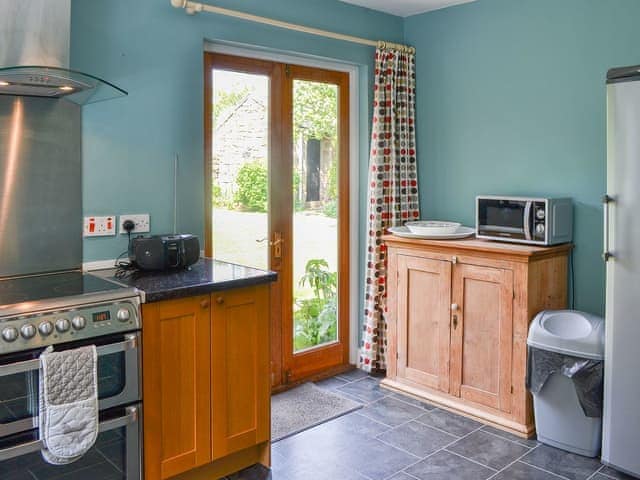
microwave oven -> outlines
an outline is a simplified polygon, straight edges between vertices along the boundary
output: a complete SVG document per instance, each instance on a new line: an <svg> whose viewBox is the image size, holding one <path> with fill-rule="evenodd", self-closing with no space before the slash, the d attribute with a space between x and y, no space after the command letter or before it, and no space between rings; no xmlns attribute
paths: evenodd
<svg viewBox="0 0 640 480"><path fill-rule="evenodd" d="M573 225L573 206L570 198L544 198L522 197L492 196L477 196L476 201L476 222L477 238L538 245L553 245L572 241Z"/></svg>

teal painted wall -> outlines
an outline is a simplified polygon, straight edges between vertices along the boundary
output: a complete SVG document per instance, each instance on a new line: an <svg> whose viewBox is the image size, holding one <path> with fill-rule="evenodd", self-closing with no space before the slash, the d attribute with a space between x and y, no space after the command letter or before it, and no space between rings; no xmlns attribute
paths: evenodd
<svg viewBox="0 0 640 480"><path fill-rule="evenodd" d="M473 225L475 195L482 193L568 195L575 200L576 308L602 313L604 301L604 271L600 256L602 244L600 196L604 193L606 156L604 75L609 67L640 63L635 20L640 17L640 2L633 0L485 0L402 19L329 0L218 0L218 5L344 33L410 43L417 47L417 125L423 217L459 220ZM204 39L227 41L345 61L359 66L361 93L360 180L362 206L365 200L372 49L207 14L189 17L171 7L168 0L72 0L72 66L102 76L131 92L127 98L84 107L84 209L87 214L151 213L153 232L170 231L172 219L172 164L175 151L182 157L179 183L180 229L203 235L202 122L202 43ZM127 247L124 238L101 238L84 240L85 261L113 258ZM365 230L363 214L360 219L361 233Z"/></svg>
<svg viewBox="0 0 640 480"><path fill-rule="evenodd" d="M417 47L417 123L422 213L425 217L456 220L472 225L474 221L474 199L477 194L509 194L566 195L574 198L575 206L575 238L576 308L603 314L604 296L604 268L600 256L602 245L602 223L600 199L605 190L606 144L606 103L605 74L610 67L640 64L638 25L640 3L636 0L479 0L473 3L408 18L405 24L405 41Z"/></svg>
<svg viewBox="0 0 640 480"><path fill-rule="evenodd" d="M179 230L203 235L203 77L202 56L204 39L218 40L268 48L278 51L318 56L358 65L360 76L360 115L363 128L360 138L361 197L364 201L368 157L370 86L374 48L317 37L209 14L189 16L171 7L169 0L72 0L72 67L103 77L128 91L129 97L86 106L83 111L83 203L85 214L151 213L152 233L169 232L172 227L173 158L176 152L180 155L179 194ZM364 37L403 41L403 19L330 0L225 0L217 0L217 5L288 21ZM127 248L125 237L84 239L84 261L114 258ZM360 218L360 227L364 230L364 218Z"/></svg>

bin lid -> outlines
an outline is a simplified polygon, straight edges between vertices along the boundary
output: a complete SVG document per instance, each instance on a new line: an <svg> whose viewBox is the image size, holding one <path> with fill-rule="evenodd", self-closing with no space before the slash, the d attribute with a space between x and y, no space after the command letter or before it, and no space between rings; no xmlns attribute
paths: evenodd
<svg viewBox="0 0 640 480"><path fill-rule="evenodd" d="M527 342L529 346L540 349L573 356L596 360L602 360L604 356L604 322L603 318L587 313L573 310L546 310L539 313L533 320L530 326Z"/></svg>

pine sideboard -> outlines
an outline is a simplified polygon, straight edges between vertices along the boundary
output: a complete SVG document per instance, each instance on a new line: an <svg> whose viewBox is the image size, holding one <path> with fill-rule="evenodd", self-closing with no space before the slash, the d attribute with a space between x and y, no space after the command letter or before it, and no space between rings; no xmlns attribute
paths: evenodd
<svg viewBox="0 0 640 480"><path fill-rule="evenodd" d="M444 408L482 421L524 437L532 436L535 431L531 397L525 387L526 363L526 339L530 322L538 312L547 309L561 309L567 307L568 261L572 246L568 244L544 247L486 241L475 239L439 241L409 239L388 235L383 238L388 249L387 306L387 375L382 383L383 387L406 393Z"/></svg>

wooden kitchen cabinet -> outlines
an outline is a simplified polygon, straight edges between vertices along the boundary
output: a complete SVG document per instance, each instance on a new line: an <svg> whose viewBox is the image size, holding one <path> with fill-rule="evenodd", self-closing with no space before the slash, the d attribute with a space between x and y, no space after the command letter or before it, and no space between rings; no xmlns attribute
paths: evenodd
<svg viewBox="0 0 640 480"><path fill-rule="evenodd" d="M251 289L233 290L213 295L213 320L211 348L212 364L211 382L214 398L212 457L216 459L269 440L270 436L270 331L268 311L269 307L268 288L253 288Z"/></svg>
<svg viewBox="0 0 640 480"><path fill-rule="evenodd" d="M211 321L210 296L206 295L152 303L143 305L143 380L145 479L164 479L205 464L211 461L211 391L210 386L211 364L210 353Z"/></svg>
<svg viewBox="0 0 640 480"><path fill-rule="evenodd" d="M144 480L159 480L169 478L188 480L219 478L256 463L269 464L270 440L270 384L269 285L219 291L208 295L155 302L143 305L143 395L144 417Z"/></svg>
<svg viewBox="0 0 640 480"><path fill-rule="evenodd" d="M525 389L526 359L526 339L530 322L540 310L566 308L568 261L571 245L543 247L498 243L479 240L439 241L404 239L392 236L384 236L388 251L388 356L387 377L382 383L385 387L411 394L451 410L488 422L522 436L531 436L534 431L531 397Z"/></svg>
<svg viewBox="0 0 640 480"><path fill-rule="evenodd" d="M509 413L511 409L511 389L513 321L513 272L509 270L477 265L458 264L453 268L452 291L451 380L451 394L455 396Z"/></svg>
<svg viewBox="0 0 640 480"><path fill-rule="evenodd" d="M449 374L450 324L448 320L450 304L451 286L451 262L406 255L397 256L397 267L398 271L396 296L398 317L405 320L397 323L397 375L417 384L448 392L450 383Z"/></svg>

